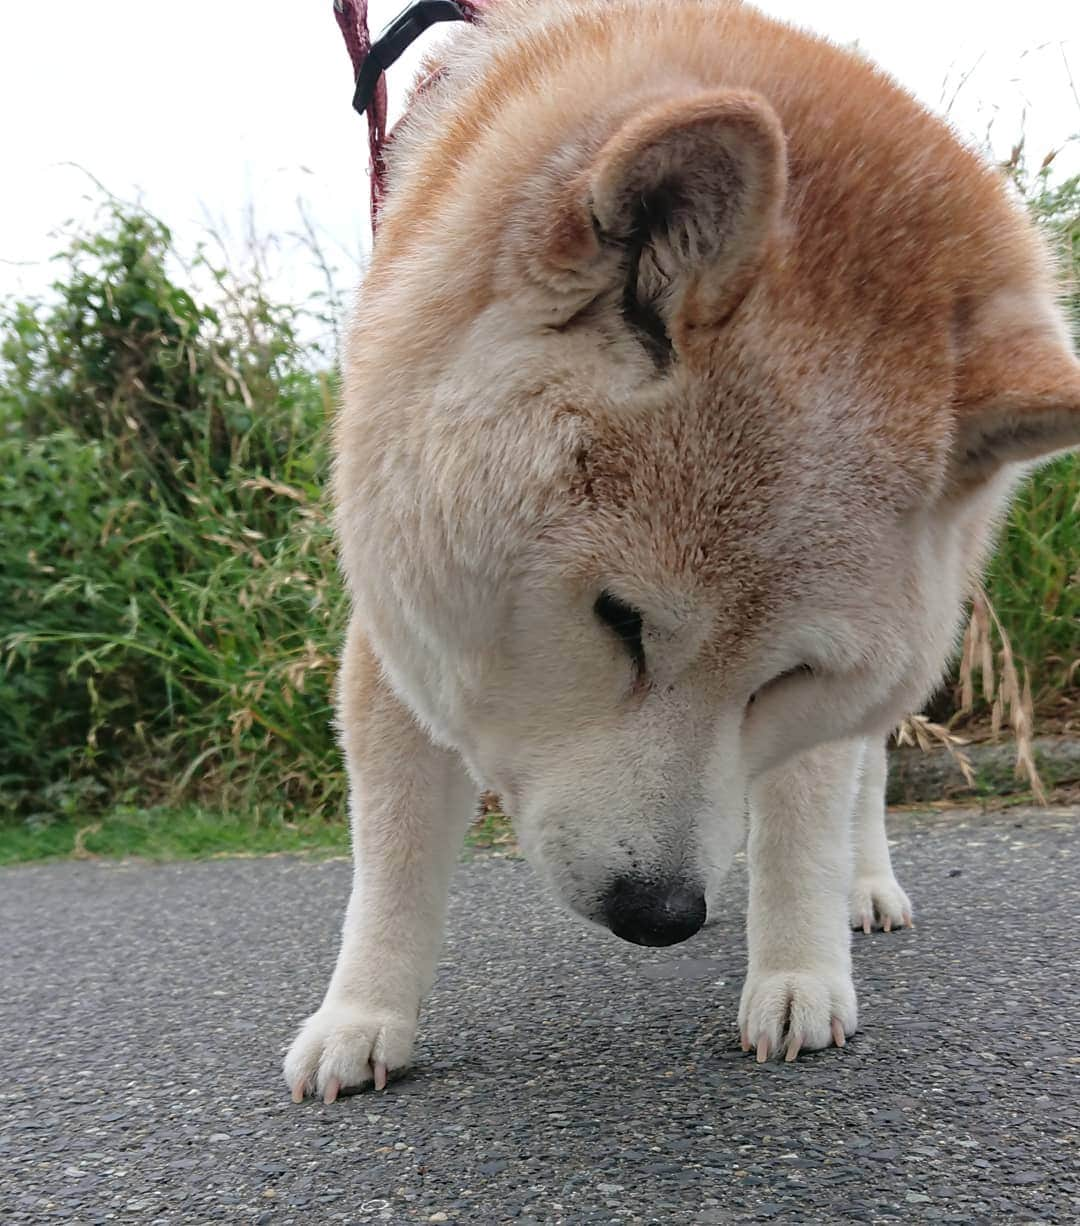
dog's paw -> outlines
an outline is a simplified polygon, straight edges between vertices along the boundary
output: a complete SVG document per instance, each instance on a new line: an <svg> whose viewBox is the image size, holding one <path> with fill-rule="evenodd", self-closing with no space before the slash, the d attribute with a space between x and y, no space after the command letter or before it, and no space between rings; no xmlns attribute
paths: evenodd
<svg viewBox="0 0 1080 1226"><path fill-rule="evenodd" d="M739 1024L742 1050L755 1052L759 1063L782 1054L787 1062L793 1062L801 1050L813 1050L833 1045L842 1046L857 1027L857 1001L850 973L807 970L747 975L742 994L739 1013Z"/></svg>
<svg viewBox="0 0 1080 1226"><path fill-rule="evenodd" d="M332 1103L342 1090L373 1084L378 1091L385 1088L389 1075L406 1067L410 1060L416 1026L416 1016L370 1009L346 1003L324 1005L305 1021L284 1058L284 1076L294 1102L301 1102L307 1094L322 1096L325 1103Z"/></svg>
<svg viewBox="0 0 1080 1226"><path fill-rule="evenodd" d="M880 928L886 932L899 927L914 927L911 902L890 870L883 873L857 875L854 881L849 898L849 912L851 927L867 933Z"/></svg>

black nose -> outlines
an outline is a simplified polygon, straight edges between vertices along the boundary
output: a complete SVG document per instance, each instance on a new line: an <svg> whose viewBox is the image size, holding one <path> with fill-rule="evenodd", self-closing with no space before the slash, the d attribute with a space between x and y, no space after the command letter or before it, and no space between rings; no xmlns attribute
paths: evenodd
<svg viewBox="0 0 1080 1226"><path fill-rule="evenodd" d="M702 891L683 882L655 882L620 876L614 880L603 901L603 917L613 933L626 941L645 946L669 946L686 940L702 927L706 918L706 902Z"/></svg>

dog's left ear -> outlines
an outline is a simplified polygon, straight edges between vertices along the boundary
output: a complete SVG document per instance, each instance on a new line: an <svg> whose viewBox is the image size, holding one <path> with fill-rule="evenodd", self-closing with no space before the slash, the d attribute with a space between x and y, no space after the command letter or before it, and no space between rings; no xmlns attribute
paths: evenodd
<svg viewBox="0 0 1080 1226"><path fill-rule="evenodd" d="M628 121L601 149L588 174L588 201L601 242L615 243L625 250L623 308L629 322L670 335L688 327L716 325L735 307L758 268L768 235L781 209L786 181L785 144L778 118L763 98L747 92L717 91L666 102Z"/></svg>
<svg viewBox="0 0 1080 1226"><path fill-rule="evenodd" d="M714 328L736 307L758 271L783 202L786 179L785 141L778 118L763 97L746 91L720 90L675 95L640 111L586 152L571 175L558 186L549 180L526 204L527 221L513 236L529 284L542 284L550 296L546 309L567 319L592 300L610 301L661 366L695 328Z"/></svg>
<svg viewBox="0 0 1080 1226"><path fill-rule="evenodd" d="M1072 354L1056 320L1046 329L1018 329L1010 335L998 337L969 356L955 406L956 429L951 462L952 488L963 488L991 478L1006 464L1039 461L1061 451L1080 446L1080 362Z"/></svg>

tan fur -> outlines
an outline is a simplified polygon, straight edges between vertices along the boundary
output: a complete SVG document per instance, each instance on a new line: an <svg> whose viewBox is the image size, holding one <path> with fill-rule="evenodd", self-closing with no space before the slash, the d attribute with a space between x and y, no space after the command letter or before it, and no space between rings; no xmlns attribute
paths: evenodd
<svg viewBox="0 0 1080 1226"><path fill-rule="evenodd" d="M289 1055L290 1085L332 1087L389 1051L403 1064L430 952L452 844L431 788L444 772L498 789L520 819L523 845L567 905L601 923L604 886L631 873L711 889L735 849L747 797L752 817L751 964L741 1014L745 1042L772 1055L788 1018L802 1019L787 1051L827 1044L857 1024L844 935L849 901L857 924L908 919L910 905L891 872L882 826L881 738L935 684L954 641L963 600L1023 464L1080 441L1080 369L1069 348L1043 246L1001 177L887 77L859 58L727 0L497 0L482 27L460 29L394 142L389 199L347 347L334 479L342 557L356 612L341 711L354 791L358 878L335 983ZM641 611L646 672L635 678L626 649L592 611L604 591ZM395 909L402 949L386 948L377 900L418 896L414 915ZM363 980L407 985L373 1011ZM439 846L427 869L417 867L418 848Z"/></svg>

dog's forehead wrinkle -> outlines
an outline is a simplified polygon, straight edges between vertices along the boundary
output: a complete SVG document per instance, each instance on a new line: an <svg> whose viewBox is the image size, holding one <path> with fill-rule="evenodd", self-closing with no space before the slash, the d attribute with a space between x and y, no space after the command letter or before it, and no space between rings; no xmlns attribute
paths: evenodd
<svg viewBox="0 0 1080 1226"><path fill-rule="evenodd" d="M832 510L837 491L848 502L854 501L868 465L864 456L836 454L828 461L836 476L829 478L819 470L812 480L791 468L782 433L763 431L753 412L710 413L711 419L688 420L680 413L661 414L643 423L611 422L604 435L594 429L589 446L578 453L579 489L583 498L583 512L608 556L631 555L648 541L653 549L678 554L669 558L672 569L724 572L757 556L775 561L777 551L795 547L791 536L814 537L824 526L820 518ZM780 489L789 492L787 502L772 496ZM701 455L711 456L711 463L701 464Z"/></svg>

